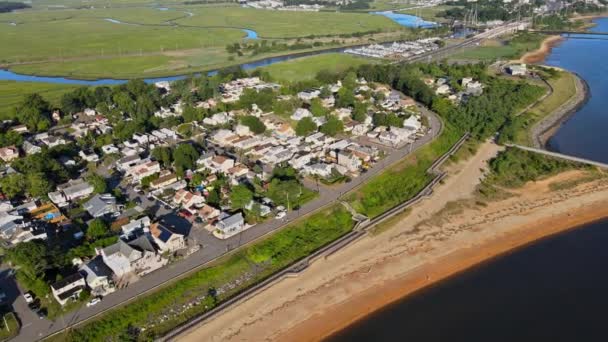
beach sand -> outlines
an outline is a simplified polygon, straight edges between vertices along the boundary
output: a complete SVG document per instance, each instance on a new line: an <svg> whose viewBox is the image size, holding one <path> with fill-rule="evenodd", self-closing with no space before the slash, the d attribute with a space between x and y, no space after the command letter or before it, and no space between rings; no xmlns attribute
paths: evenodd
<svg viewBox="0 0 608 342"><path fill-rule="evenodd" d="M552 35L543 40L540 47L536 50L525 53L519 60L518 63L523 63L530 64L542 62L550 53L552 48L565 39L558 35Z"/></svg>
<svg viewBox="0 0 608 342"><path fill-rule="evenodd" d="M498 255L546 236L608 216L608 179L604 178L559 191L550 191L550 183L571 181L586 176L580 171L570 171L542 181L531 183L516 191L513 196L504 200L475 205L474 191L484 173L485 162L497 154L499 147L486 142L470 160L448 167L449 177L437 188L432 197L419 203L393 227L375 236L369 235L325 259L318 260L307 270L297 277L286 279L180 336L179 341L313 341L321 339L378 309L411 293Z"/></svg>

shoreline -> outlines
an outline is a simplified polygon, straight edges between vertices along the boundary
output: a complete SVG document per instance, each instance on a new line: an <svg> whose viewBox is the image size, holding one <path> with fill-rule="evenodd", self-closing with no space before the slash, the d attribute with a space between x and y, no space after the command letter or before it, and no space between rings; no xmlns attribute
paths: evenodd
<svg viewBox="0 0 608 342"><path fill-rule="evenodd" d="M576 93L568 101L561 105L558 109L535 124L530 131L533 138L534 147L538 148L547 149L547 143L563 124L574 115L587 103L590 98L590 88L587 82L578 74L567 70L561 69L562 71L571 73L575 80Z"/></svg>
<svg viewBox="0 0 608 342"><path fill-rule="evenodd" d="M501 149L497 146L486 142L465 166L455 165L452 174L437 190L433 199L420 203L390 229L378 235L363 238L328 258L315 261L307 271L293 278L285 279L232 309L180 336L179 341L242 341L246 340L297 341L308 341L326 338L392 303L477 265L487 262L498 256L552 235L604 218L608 216L608 177L565 190L549 191L549 184L580 178L583 174L576 171L568 172L528 185L513 198L489 203L485 206L473 208L465 206L465 213L442 212L446 205L462 199L475 200L471 196L484 172L480 166L490 159ZM427 221L441 216L441 222Z"/></svg>
<svg viewBox="0 0 608 342"><path fill-rule="evenodd" d="M278 339L287 338L291 341L325 340L335 336L339 333L381 311L386 307L396 304L464 273L472 271L502 257L539 242L569 231L581 228L592 223L605 221L608 217L608 208L599 215L589 212L604 208L603 204L595 207L587 209L583 215L563 215L560 220L549 220L544 224L539 221L537 229L529 229L519 228L515 231L496 238L483 245L464 248L446 255L433 262L423 265L404 276L382 286L383 295L379 296L373 293L366 293L350 302L346 302L328 312L328 316L333 316L334 322L327 324L321 319L303 323ZM366 307L368 311L363 311L346 319L338 320L345 323L331 327L339 315L349 311L357 312L356 307ZM308 336L306 331L316 331L323 332L317 336ZM375 288L372 292L378 292L379 288Z"/></svg>
<svg viewBox="0 0 608 342"><path fill-rule="evenodd" d="M529 64L533 64L538 63L544 61L547 56L551 53L553 47L554 47L566 39L562 36L556 35L551 35L544 39L538 49L531 51L525 53L525 54L517 60L521 63Z"/></svg>

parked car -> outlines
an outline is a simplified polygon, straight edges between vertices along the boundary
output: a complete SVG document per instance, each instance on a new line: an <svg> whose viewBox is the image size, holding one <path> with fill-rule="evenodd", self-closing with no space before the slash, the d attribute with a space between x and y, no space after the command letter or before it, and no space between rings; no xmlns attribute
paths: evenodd
<svg viewBox="0 0 608 342"><path fill-rule="evenodd" d="M89 307L93 306L97 304L101 301L101 298L99 297L95 297L97 298L94 298L85 305L88 307Z"/></svg>
<svg viewBox="0 0 608 342"><path fill-rule="evenodd" d="M30 304L34 302L34 298L30 292L26 292L23 294L24 300L25 298L26 303Z"/></svg>
<svg viewBox="0 0 608 342"><path fill-rule="evenodd" d="M285 211L281 211L277 213L275 217L277 219L281 219L285 217L286 216L286 212Z"/></svg>

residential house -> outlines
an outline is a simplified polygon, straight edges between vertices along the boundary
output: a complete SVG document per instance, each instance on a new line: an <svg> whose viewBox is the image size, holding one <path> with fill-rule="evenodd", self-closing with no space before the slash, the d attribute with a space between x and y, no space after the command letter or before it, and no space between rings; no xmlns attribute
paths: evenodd
<svg viewBox="0 0 608 342"><path fill-rule="evenodd" d="M146 235L141 235L136 239L128 243L120 239L114 244L102 249L97 250L98 255L101 255L105 264L112 270L117 280L122 279L132 273L140 275L144 275L165 265L167 260L159 256Z"/></svg>
<svg viewBox="0 0 608 342"><path fill-rule="evenodd" d="M232 118L228 113L224 112L220 112L215 114L210 117L203 119L203 124L211 126L223 125L229 123L232 119Z"/></svg>
<svg viewBox="0 0 608 342"><path fill-rule="evenodd" d="M321 93L320 90L316 89L310 89L312 90L308 90L300 92L297 95L301 100L305 102L309 102L313 99L319 97L320 93Z"/></svg>
<svg viewBox="0 0 608 342"><path fill-rule="evenodd" d="M338 165L344 166L349 172L355 172L359 170L362 164L362 161L356 156L353 153L345 151L340 151L337 157L337 161Z"/></svg>
<svg viewBox="0 0 608 342"><path fill-rule="evenodd" d="M48 193L48 197L52 202L61 207L65 206L69 202L83 198L84 198L94 193L94 188L91 184L81 179L71 180L68 182L57 186L57 191Z"/></svg>
<svg viewBox="0 0 608 342"><path fill-rule="evenodd" d="M101 147L101 149L105 156L106 155L111 154L115 154L119 153L119 149L113 144L109 144Z"/></svg>
<svg viewBox="0 0 608 342"><path fill-rule="evenodd" d="M11 130L15 132L20 134L24 134L29 132L29 130L26 125L22 124L20 125L18 125L11 127Z"/></svg>
<svg viewBox="0 0 608 342"><path fill-rule="evenodd" d="M109 293L113 292L115 288L112 281L113 272L104 262L102 257L98 255L86 263L82 264L79 269L80 274L85 277L86 284L90 289L93 296L104 296Z"/></svg>
<svg viewBox="0 0 608 342"><path fill-rule="evenodd" d="M91 151L80 150L79 152L79 156L84 160L88 162L91 162L95 163L99 161L99 157L95 152Z"/></svg>
<svg viewBox="0 0 608 342"><path fill-rule="evenodd" d="M299 108L291 115L291 119L297 121L299 121L306 117L311 117L313 116L311 112L307 109L303 108Z"/></svg>
<svg viewBox="0 0 608 342"><path fill-rule="evenodd" d="M167 228L157 223L150 225L150 233L152 237L154 242L162 253L173 253L177 251L186 247L184 236L173 232Z"/></svg>
<svg viewBox="0 0 608 342"><path fill-rule="evenodd" d="M280 139L285 140L295 136L296 134L294 129L287 123L283 123L278 126L278 127L274 129L273 134L277 139Z"/></svg>
<svg viewBox="0 0 608 342"><path fill-rule="evenodd" d="M176 192L173 198L173 202L178 205L180 205L184 208L190 210L190 208L195 207L202 205L205 201L204 197L197 193L196 194L183 189Z"/></svg>
<svg viewBox="0 0 608 342"><path fill-rule="evenodd" d="M224 235L230 235L235 234L242 230L245 224L244 219L242 213L238 213L227 217L222 219L216 224L216 228Z"/></svg>
<svg viewBox="0 0 608 342"><path fill-rule="evenodd" d="M208 165L209 168L215 172L220 172L227 173L230 168L234 167L235 161L232 159L225 156L221 156L217 155L211 159L209 164Z"/></svg>
<svg viewBox="0 0 608 342"><path fill-rule="evenodd" d="M443 84L438 87L437 87L436 91L435 91L437 95L446 95L451 94L452 91L449 85L447 84Z"/></svg>
<svg viewBox="0 0 608 342"><path fill-rule="evenodd" d="M110 194L97 194L89 200L83 204L83 207L92 217L97 218L101 217L105 215L118 213L119 211L118 207L116 203L116 198Z"/></svg>
<svg viewBox="0 0 608 342"><path fill-rule="evenodd" d="M63 306L71 299L75 300L79 298L80 293L86 288L86 282L84 277L80 273L76 273L66 277L59 281L51 285L52 294L59 304Z"/></svg>
<svg viewBox="0 0 608 342"><path fill-rule="evenodd" d="M134 220L129 221L127 224L121 226L122 236L127 238L134 235L138 232L146 232L149 228L151 224L150 218L148 216L144 216L144 217Z"/></svg>
<svg viewBox="0 0 608 342"><path fill-rule="evenodd" d="M302 172L308 175L313 176L318 176L324 178L329 177L332 173L332 169L333 169L332 165L323 163L316 163L311 165L307 165L303 167Z"/></svg>
<svg viewBox="0 0 608 342"><path fill-rule="evenodd" d="M527 65L525 64L513 64L515 65L510 65L507 70L508 70L509 73L514 76L525 76L527 73Z"/></svg>
<svg viewBox="0 0 608 342"><path fill-rule="evenodd" d="M24 141L22 147L22 148L26 155L30 155L34 154L39 153L42 151L42 148L36 145L35 145L28 141Z"/></svg>
<svg viewBox="0 0 608 342"><path fill-rule="evenodd" d="M132 155L120 159L116 162L116 166L118 170L125 172L142 161L141 157L138 155Z"/></svg>
<svg viewBox="0 0 608 342"><path fill-rule="evenodd" d="M149 159L144 159L139 163L131 167L127 172L128 175L131 175L134 181L140 181L144 178L155 174L161 171L159 161L152 161Z"/></svg>
<svg viewBox="0 0 608 342"><path fill-rule="evenodd" d="M418 117L414 115L412 115L405 120L404 119L403 127L414 131L418 131L422 128L422 124Z"/></svg>
<svg viewBox="0 0 608 342"><path fill-rule="evenodd" d="M198 215L207 222L209 222L219 217L221 212L220 211L220 210L206 204L204 204L200 210L199 208Z"/></svg>
<svg viewBox="0 0 608 342"><path fill-rule="evenodd" d="M10 146L6 147L0 148L0 159L1 159L5 162L9 163L14 160L18 158L19 158L19 150L14 146Z"/></svg>
<svg viewBox="0 0 608 342"><path fill-rule="evenodd" d="M176 174L169 171L165 171L167 172L162 172L158 179L155 180L150 183L150 187L153 189L160 189L170 185L178 181L177 176Z"/></svg>

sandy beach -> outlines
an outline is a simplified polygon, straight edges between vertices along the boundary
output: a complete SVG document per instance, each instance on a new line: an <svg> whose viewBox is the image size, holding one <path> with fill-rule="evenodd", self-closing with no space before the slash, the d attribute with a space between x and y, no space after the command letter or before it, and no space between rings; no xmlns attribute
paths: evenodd
<svg viewBox="0 0 608 342"><path fill-rule="evenodd" d="M306 271L296 277L286 279L242 303L224 312L180 337L179 341L312 341L319 340L382 307L411 293L496 256L550 235L608 216L608 177L571 186L573 181L589 178L583 171L570 171L526 186L513 192L511 197L498 201L480 203L474 196L475 189L483 175L485 162L497 154L500 147L486 142L471 159L448 167L449 177L438 187L431 198L417 204L408 215L397 220L393 227L377 235L367 236L325 259L318 260ZM561 190L554 190L557 184L562 184Z"/></svg>
<svg viewBox="0 0 608 342"><path fill-rule="evenodd" d="M518 63L523 63L530 64L542 62L550 53L552 48L565 39L558 35L551 35L543 40L540 47L536 50L525 53L519 60Z"/></svg>

